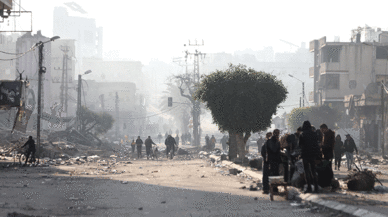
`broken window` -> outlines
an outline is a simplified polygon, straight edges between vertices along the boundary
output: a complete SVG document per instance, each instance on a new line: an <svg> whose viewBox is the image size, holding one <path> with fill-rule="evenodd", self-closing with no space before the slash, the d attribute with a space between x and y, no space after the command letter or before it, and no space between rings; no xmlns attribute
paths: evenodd
<svg viewBox="0 0 388 217"><path fill-rule="evenodd" d="M328 89L339 89L340 82L339 75L337 74L326 74L325 77L325 88Z"/></svg>
<svg viewBox="0 0 388 217"><path fill-rule="evenodd" d="M388 47L386 46L378 46L380 47L376 47L376 59L388 59Z"/></svg>
<svg viewBox="0 0 388 217"><path fill-rule="evenodd" d="M339 62L340 58L341 46L329 46L331 47L326 47L326 49L324 49L323 60L323 62Z"/></svg>

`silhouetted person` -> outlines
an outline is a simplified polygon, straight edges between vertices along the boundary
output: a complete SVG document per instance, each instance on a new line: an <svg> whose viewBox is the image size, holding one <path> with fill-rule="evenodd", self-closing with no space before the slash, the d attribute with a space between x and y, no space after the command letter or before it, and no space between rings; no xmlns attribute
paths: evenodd
<svg viewBox="0 0 388 217"><path fill-rule="evenodd" d="M179 145L179 135L177 134L175 138L175 140L178 147Z"/></svg>
<svg viewBox="0 0 388 217"><path fill-rule="evenodd" d="M303 131L299 138L299 144L301 148L301 155L303 160L303 164L308 186L307 190L304 192L307 193L312 192L312 186L311 188L312 181L314 184L314 191L318 193L318 183L316 171L315 161L319 155L320 153L320 149L318 143L318 138L317 133L312 130L312 127L309 121L304 121L302 128Z"/></svg>
<svg viewBox="0 0 388 217"><path fill-rule="evenodd" d="M160 143L162 138L163 138L162 134L160 132L158 135L158 143Z"/></svg>
<svg viewBox="0 0 388 217"><path fill-rule="evenodd" d="M205 145L207 149L210 149L210 139L208 135L209 134L206 134L205 139Z"/></svg>
<svg viewBox="0 0 388 217"><path fill-rule="evenodd" d="M270 176L279 176L279 165L281 162L280 144L279 140L280 132L278 129L275 129L271 138L267 142L267 151L269 164L270 170ZM276 186L274 189L275 193L276 192L278 191Z"/></svg>
<svg viewBox="0 0 388 217"><path fill-rule="evenodd" d="M35 146L35 142L32 137L33 136L29 136L28 141L21 147L23 148L28 145L28 149L26 153L26 160L24 166L27 164L29 156L31 155L31 159L30 157L31 162L35 162L35 153L36 151Z"/></svg>
<svg viewBox="0 0 388 217"><path fill-rule="evenodd" d="M334 149L335 165L335 170L340 170L341 161L342 155L344 152L344 144L341 139L341 137L342 136L338 135L336 137Z"/></svg>
<svg viewBox="0 0 388 217"><path fill-rule="evenodd" d="M344 143L345 152L347 160L348 171L351 170L351 167L354 162L354 158L353 155L355 149L358 155L358 151L355 143L353 139L350 135L351 134L347 134L346 137L346 139Z"/></svg>
<svg viewBox="0 0 388 217"><path fill-rule="evenodd" d="M260 152L263 145L265 141L262 137L261 135L257 141L258 151L259 152Z"/></svg>
<svg viewBox="0 0 388 217"><path fill-rule="evenodd" d="M320 130L323 136L322 143L321 142L322 154L324 155L324 159L329 161L331 162L334 156L335 137L335 133L330 129L329 130L326 124L322 124L320 127Z"/></svg>
<svg viewBox="0 0 388 217"><path fill-rule="evenodd" d="M165 141L166 148L166 152L167 158L168 160L168 155L170 152L171 150L172 152L171 160L173 158L175 151L175 146L176 142L174 138L170 135L169 134Z"/></svg>
<svg viewBox="0 0 388 217"><path fill-rule="evenodd" d="M141 152L142 154L142 146L143 142L140 138L140 137L139 135L136 141L137 149L138 160L139 159L140 159L142 155Z"/></svg>
<svg viewBox="0 0 388 217"><path fill-rule="evenodd" d="M148 137L145 141L144 143L146 147L146 151L147 159L149 159L149 157L151 154L152 144L156 145L152 140L150 136L148 136Z"/></svg>
<svg viewBox="0 0 388 217"><path fill-rule="evenodd" d="M210 147L211 145L211 150L214 150L216 142L216 140L214 136L213 134L210 140L210 145L211 143Z"/></svg>
<svg viewBox="0 0 388 217"><path fill-rule="evenodd" d="M272 133L271 132L267 132L265 140L266 140L264 144L261 148L261 154L263 158L263 192L264 194L268 194L269 192L269 178L268 178L270 173L269 168L269 164L267 150L267 141L272 137Z"/></svg>
<svg viewBox="0 0 388 217"><path fill-rule="evenodd" d="M134 156L135 155L136 143L135 139L133 138L131 145L132 151L132 156Z"/></svg>

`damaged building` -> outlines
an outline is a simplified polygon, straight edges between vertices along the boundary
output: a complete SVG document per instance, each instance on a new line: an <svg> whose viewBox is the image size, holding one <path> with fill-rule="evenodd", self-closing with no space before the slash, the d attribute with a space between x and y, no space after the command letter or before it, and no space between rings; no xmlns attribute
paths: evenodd
<svg viewBox="0 0 388 217"><path fill-rule="evenodd" d="M349 127L355 127L360 129L360 143L368 147L377 148L380 140L380 127L381 121L380 108L381 106L380 93L381 82L386 83L388 76L388 32L383 31L379 28L376 29L367 26L352 31L352 35L351 42L327 42L325 37L310 42L310 50L314 55L314 66L310 68L309 73L310 77L314 79L314 89L310 94L310 101L320 105L327 105L338 108L344 115L343 121L352 120L350 123L342 123L342 126Z"/></svg>

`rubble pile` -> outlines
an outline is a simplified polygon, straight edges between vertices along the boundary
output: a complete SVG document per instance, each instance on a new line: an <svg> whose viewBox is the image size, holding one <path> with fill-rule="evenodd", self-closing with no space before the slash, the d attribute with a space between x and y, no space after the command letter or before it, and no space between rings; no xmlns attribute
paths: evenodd
<svg viewBox="0 0 388 217"><path fill-rule="evenodd" d="M363 170L365 171L359 171L349 174L347 178L345 178L345 181L347 181L347 186L349 190L358 191L369 191L373 189L374 189L375 181L375 175L372 171L368 170Z"/></svg>

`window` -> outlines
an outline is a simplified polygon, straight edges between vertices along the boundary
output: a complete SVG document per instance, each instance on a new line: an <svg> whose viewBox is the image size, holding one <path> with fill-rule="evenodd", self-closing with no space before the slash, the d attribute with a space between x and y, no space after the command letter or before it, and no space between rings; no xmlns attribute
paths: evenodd
<svg viewBox="0 0 388 217"><path fill-rule="evenodd" d="M376 47L376 59L388 59L388 46L379 46L381 47Z"/></svg>
<svg viewBox="0 0 388 217"><path fill-rule="evenodd" d="M323 56L323 62L339 62L340 58L341 46L332 46L328 47L325 47L327 48L322 51L324 51Z"/></svg>
<svg viewBox="0 0 388 217"><path fill-rule="evenodd" d="M340 78L338 74L326 74L325 77L325 88L328 89L339 89L340 79L338 78Z"/></svg>
<svg viewBox="0 0 388 217"><path fill-rule="evenodd" d="M350 80L349 83L349 88L351 89L355 89L357 87L357 83L356 80Z"/></svg>

